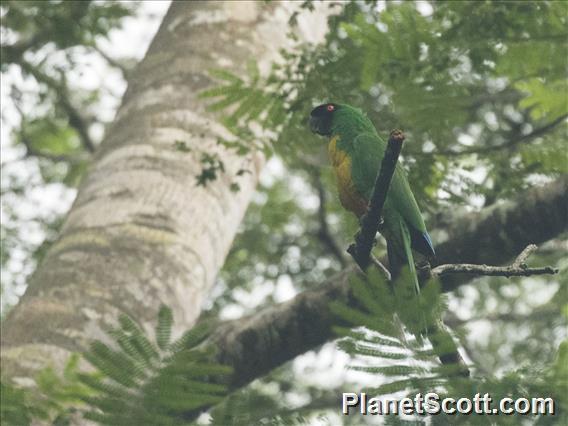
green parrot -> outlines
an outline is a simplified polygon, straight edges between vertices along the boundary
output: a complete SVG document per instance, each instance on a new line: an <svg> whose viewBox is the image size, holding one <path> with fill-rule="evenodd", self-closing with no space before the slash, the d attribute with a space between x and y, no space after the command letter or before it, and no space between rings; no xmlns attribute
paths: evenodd
<svg viewBox="0 0 568 426"><path fill-rule="evenodd" d="M359 218L366 213L387 144L378 134L373 124L362 111L346 104L327 103L318 106L310 112L310 127L313 132L329 137L329 156L336 175L340 201L343 207L352 212ZM401 166L397 164L387 195L382 214L384 223L381 232L386 239L391 275L396 278L404 266L408 267L418 292L419 286L414 261L413 250L429 259L435 255L434 248L420 211Z"/></svg>

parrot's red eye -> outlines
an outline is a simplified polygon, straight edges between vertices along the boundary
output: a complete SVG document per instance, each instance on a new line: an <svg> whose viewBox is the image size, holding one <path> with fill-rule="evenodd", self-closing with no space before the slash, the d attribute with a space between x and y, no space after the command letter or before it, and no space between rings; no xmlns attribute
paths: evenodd
<svg viewBox="0 0 568 426"><path fill-rule="evenodd" d="M334 105L331 104L327 106L327 111L329 112L333 112L335 108Z"/></svg>

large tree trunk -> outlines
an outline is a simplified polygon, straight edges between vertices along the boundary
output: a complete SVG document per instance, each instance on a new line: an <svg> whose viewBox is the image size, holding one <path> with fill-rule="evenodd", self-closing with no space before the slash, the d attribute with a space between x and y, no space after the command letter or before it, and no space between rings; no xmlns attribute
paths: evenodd
<svg viewBox="0 0 568 426"><path fill-rule="evenodd" d="M102 330L114 323L119 312L128 313L148 330L155 319L161 302L172 307L177 326L185 328L191 326L199 315L202 304L224 260L248 204L264 160L258 153L244 158L217 146L217 138L229 136L213 115L207 112L197 93L213 84L206 74L210 69L229 66L238 74L252 57L262 63L273 59L278 49L284 46L291 7L287 4L265 4L260 2L174 2L168 12L144 59L129 77L129 86L115 120L82 185L57 242L53 245L31 280L27 292L2 324L2 373L21 383L30 383L33 371L50 364L60 368L71 351L82 350L91 339L104 337ZM200 158L203 152L219 153L227 172L205 187L196 185L196 176L201 170ZM239 192L229 190L237 171L244 167L252 172L238 177ZM187 153L176 150L175 141L183 141L192 149Z"/></svg>

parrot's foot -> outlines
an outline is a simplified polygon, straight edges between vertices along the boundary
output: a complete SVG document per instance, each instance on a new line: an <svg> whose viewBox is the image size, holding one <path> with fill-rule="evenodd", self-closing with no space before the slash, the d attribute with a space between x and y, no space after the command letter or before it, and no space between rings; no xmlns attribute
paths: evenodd
<svg viewBox="0 0 568 426"><path fill-rule="evenodd" d="M363 227L363 223L366 221L367 217L367 213L366 213L359 217L359 226L362 227ZM378 232L381 232L384 226L384 221L382 217L380 217L379 220L378 228Z"/></svg>
<svg viewBox="0 0 568 426"><path fill-rule="evenodd" d="M393 139L394 140L401 143L405 140L405 137L403 131L399 129L395 129L391 131L389 139Z"/></svg>
<svg viewBox="0 0 568 426"><path fill-rule="evenodd" d="M384 227L384 221L382 217L380 217L380 221L378 227L377 232L382 233L382 231ZM367 217L367 214L363 214L359 219L359 223L362 229L363 225L363 224ZM373 246L376 246L378 242L378 239L375 235L373 242ZM355 236L355 241L359 241L356 239L360 237L360 232L359 230Z"/></svg>
<svg viewBox="0 0 568 426"><path fill-rule="evenodd" d="M361 228L362 228L364 223L365 222L367 217L367 213L366 213L362 215L358 218L359 226Z"/></svg>
<svg viewBox="0 0 568 426"><path fill-rule="evenodd" d="M358 232L354 235L353 239L357 242L361 239L361 234L362 233ZM377 245L379 240L376 236L373 240L373 247ZM348 252L349 253L350 253L349 249Z"/></svg>
<svg viewBox="0 0 568 426"><path fill-rule="evenodd" d="M420 281L426 280L430 278L431 276L431 266L428 260L424 259L416 263L417 274L419 278Z"/></svg>

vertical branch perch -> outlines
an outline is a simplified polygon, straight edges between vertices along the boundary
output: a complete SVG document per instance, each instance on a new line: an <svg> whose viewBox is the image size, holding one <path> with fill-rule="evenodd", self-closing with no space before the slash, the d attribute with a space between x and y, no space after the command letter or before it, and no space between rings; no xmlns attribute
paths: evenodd
<svg viewBox="0 0 568 426"><path fill-rule="evenodd" d="M390 134L380 170L375 183L367 214L362 217L361 222L361 228L355 238L355 243L350 246L347 251L353 258L362 270L365 271L371 263L371 251L375 241L375 237L382 222L381 215L388 191L402 147L403 142L405 138L403 132L399 130L393 130Z"/></svg>

